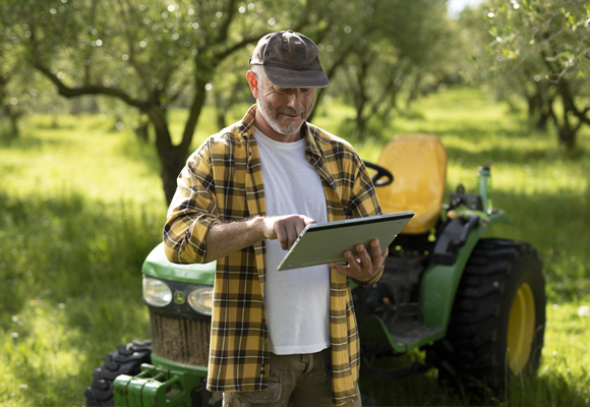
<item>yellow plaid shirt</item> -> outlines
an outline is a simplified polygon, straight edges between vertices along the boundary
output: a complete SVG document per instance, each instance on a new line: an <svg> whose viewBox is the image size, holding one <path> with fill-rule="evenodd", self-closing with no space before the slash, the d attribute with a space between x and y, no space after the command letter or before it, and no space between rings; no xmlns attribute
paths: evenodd
<svg viewBox="0 0 590 407"><path fill-rule="evenodd" d="M207 249L206 234L211 226L220 222L231 222L265 215L265 195L259 155L254 135L254 118L257 106L252 106L241 121L208 138L188 160L178 179L178 187L170 207L164 231L165 250L169 260L178 263L203 263ZM214 392L245 392L264 391L268 389L269 357L268 334L264 313L265 255L265 242L261 241L218 260L215 281L207 390ZM348 143L306 122L306 160L316 168L321 179L325 194L329 221L382 214L372 182L361 159ZM360 361L358 331L347 277L331 269L330 298L330 323L333 381L333 403L340 405L356 399L355 391Z"/></svg>

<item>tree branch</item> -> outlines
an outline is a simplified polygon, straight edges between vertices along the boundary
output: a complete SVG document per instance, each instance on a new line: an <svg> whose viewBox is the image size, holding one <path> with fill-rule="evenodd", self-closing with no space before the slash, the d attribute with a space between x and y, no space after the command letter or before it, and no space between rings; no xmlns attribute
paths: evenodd
<svg viewBox="0 0 590 407"><path fill-rule="evenodd" d="M229 28L233 19L235 15L235 11L236 0L230 0L227 6L226 11L224 14L226 16L220 28L219 33L217 40L217 43L223 43L227 40Z"/></svg>
<svg viewBox="0 0 590 407"><path fill-rule="evenodd" d="M293 26L293 31L298 32L300 32L309 22L309 17L311 13L312 8L312 4L316 1L312 0L307 0L305 9L304 10L301 18L296 25Z"/></svg>
<svg viewBox="0 0 590 407"><path fill-rule="evenodd" d="M183 92L186 86L189 84L190 80L188 79L187 79L183 81L179 88L178 92L177 92L168 99L168 104L170 104L177 100Z"/></svg>
<svg viewBox="0 0 590 407"><path fill-rule="evenodd" d="M147 111L150 106L148 102L143 101L133 98L121 89L106 87L102 85L87 85L79 87L70 87L66 85L47 67L39 61L34 61L32 65L51 81L57 88L59 94L65 97L70 98L86 95L106 95L115 97L123 101L129 105L136 107L142 111Z"/></svg>
<svg viewBox="0 0 590 407"><path fill-rule="evenodd" d="M220 63L226 58L232 54L232 53L237 51L249 44L256 42L262 38L266 33L262 34L258 34L254 36L248 37L226 49L218 53L214 54L213 58L215 62L215 66Z"/></svg>
<svg viewBox="0 0 590 407"><path fill-rule="evenodd" d="M129 27L131 22L131 18L128 18L128 14L130 14L133 9L131 5L128 0L126 0L127 6L126 10L123 2L119 0L120 5L123 11L122 15L125 22L125 31L128 47L128 53L129 51L128 59L129 63L137 73L140 79L144 85L147 92L149 98L151 102L155 102L151 91L149 78L147 74L141 66L137 62L135 59L135 48L133 44L133 39Z"/></svg>

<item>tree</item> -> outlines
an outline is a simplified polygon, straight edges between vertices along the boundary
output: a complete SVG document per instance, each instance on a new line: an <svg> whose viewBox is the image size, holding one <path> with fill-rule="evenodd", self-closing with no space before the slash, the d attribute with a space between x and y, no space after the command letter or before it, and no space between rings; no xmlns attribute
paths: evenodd
<svg viewBox="0 0 590 407"><path fill-rule="evenodd" d="M0 25L0 117L4 116L9 119L10 126L8 134L10 139L19 137L19 130L18 121L25 113L25 104L29 96L24 86L24 82L23 77L30 73L30 70L22 69L21 62L16 55L15 46L6 28Z"/></svg>
<svg viewBox="0 0 590 407"><path fill-rule="evenodd" d="M404 87L409 101L417 96L423 78L447 67L450 54L448 50L454 48L453 32L446 11L445 0L418 0L410 2L399 0L370 0L356 2L352 1L342 5L338 4L335 10L326 10L326 17L322 22L329 21L331 25L324 27L320 23L314 39L328 52L324 54L324 67L329 77L342 81L356 112L354 120L355 127L352 131L358 135L364 135L369 121L376 116L385 120L391 110L396 108L398 95ZM323 89L318 92L318 102L325 93Z"/></svg>
<svg viewBox="0 0 590 407"><path fill-rule="evenodd" d="M307 21L312 2L302 3L294 0L278 4L269 0L260 0L246 5L234 0L187 1L125 0L112 1L100 0L41 0L19 1L14 0L2 2L3 23L12 28L12 34L23 47L30 64L53 83L61 96L72 98L87 95L103 95L116 98L137 109L148 117L154 129L156 147L161 167L161 173L166 200L170 203L176 188L176 179L185 162L206 97L206 86L212 81L216 70L224 60L247 45L254 43L269 31L284 28L300 30ZM168 107L184 94L188 92L189 112L179 144L173 144L167 113Z"/></svg>
<svg viewBox="0 0 590 407"><path fill-rule="evenodd" d="M533 85L528 87L534 89L529 99L529 110L539 109L541 116L539 125L552 118L558 130L559 142L568 149L574 148L578 131L583 124L590 125L590 105L581 107L585 97L590 96L586 85L590 69L590 6L587 2L579 0L559 0L549 3L538 0L511 0L509 4L498 0L493 0L485 16L490 25L490 33L494 39L488 47L494 58L494 63L490 70L499 75L512 75L516 73L527 78ZM553 101L556 96L560 98L562 107L561 114L553 109Z"/></svg>

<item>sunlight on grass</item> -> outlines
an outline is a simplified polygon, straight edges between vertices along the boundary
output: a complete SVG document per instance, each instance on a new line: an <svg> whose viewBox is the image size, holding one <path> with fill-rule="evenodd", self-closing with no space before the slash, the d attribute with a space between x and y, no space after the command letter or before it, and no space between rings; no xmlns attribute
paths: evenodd
<svg viewBox="0 0 590 407"><path fill-rule="evenodd" d="M80 191L84 196L102 201L113 202L129 199L141 204L153 204L160 207L164 205L164 198L159 177L160 167L154 148L150 145L142 145L131 132L111 129L109 123L101 121L97 117L87 116L78 117L68 116L59 117L57 129L47 125L48 117L40 115L28 118L23 130L23 138L13 141L9 149L0 149L0 171L11 175L2 179L2 188L20 196L31 194L42 195L50 198L68 190Z"/></svg>

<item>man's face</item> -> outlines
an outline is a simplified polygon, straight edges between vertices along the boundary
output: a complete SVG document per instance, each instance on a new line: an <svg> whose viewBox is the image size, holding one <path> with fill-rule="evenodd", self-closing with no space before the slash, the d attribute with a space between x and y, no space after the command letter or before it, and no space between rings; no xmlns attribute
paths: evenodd
<svg viewBox="0 0 590 407"><path fill-rule="evenodd" d="M273 130L282 135L292 135L298 133L303 123L307 118L312 110L314 99L314 88L283 88L275 85L264 75L258 75L258 95L257 102L258 110Z"/></svg>

